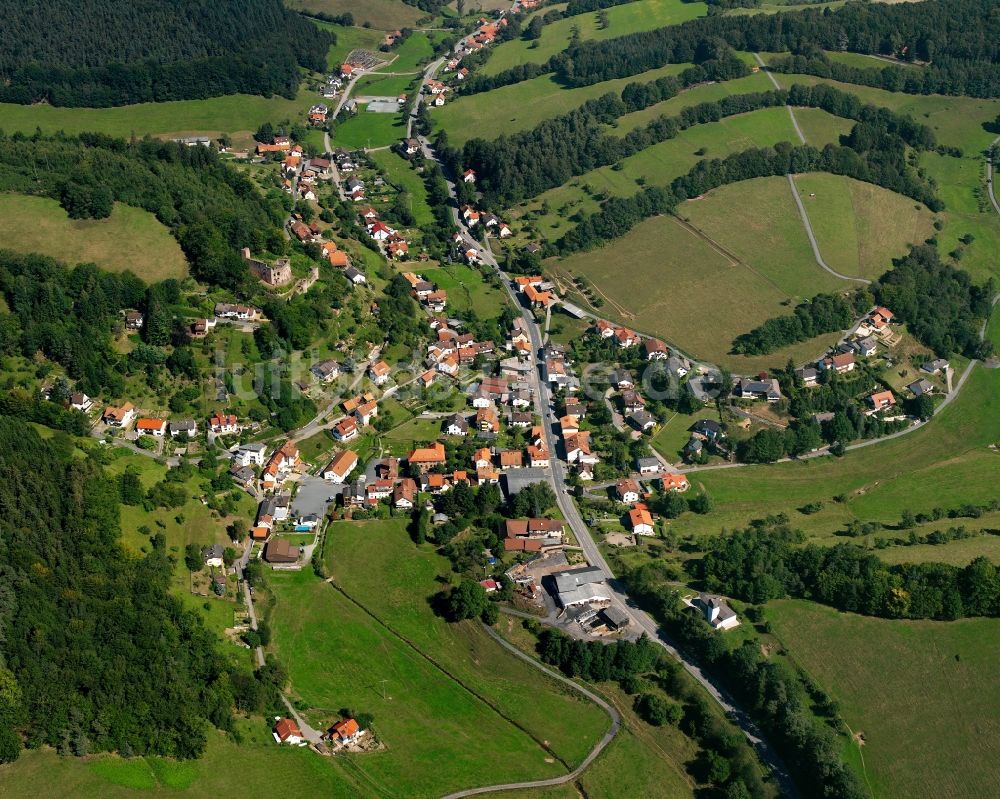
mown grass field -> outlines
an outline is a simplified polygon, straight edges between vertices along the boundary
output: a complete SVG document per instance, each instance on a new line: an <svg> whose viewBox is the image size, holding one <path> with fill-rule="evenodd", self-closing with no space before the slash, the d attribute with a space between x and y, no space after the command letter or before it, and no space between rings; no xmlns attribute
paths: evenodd
<svg viewBox="0 0 1000 799"><path fill-rule="evenodd" d="M493 75L522 63L542 63L567 47L575 31L579 32L579 38L585 40L603 40L683 22L705 15L707 6L702 2L683 3L678 0L639 0L607 9L609 25L603 29L595 12L576 15L544 26L537 44L518 38L496 46L483 69L483 75Z"/></svg>
<svg viewBox="0 0 1000 799"><path fill-rule="evenodd" d="M401 118L401 113L382 113L368 112L366 105L359 104L357 113L342 124L336 124L331 139L332 146L350 149L365 149L389 146L395 143L405 136L406 127Z"/></svg>
<svg viewBox="0 0 1000 799"><path fill-rule="evenodd" d="M1000 440L1000 371L976 367L954 402L922 428L901 437L852 451L841 458L828 457L788 463L692 473L690 482L707 490L716 502L712 513L697 518L689 514L671 523L677 533L709 534L746 525L749 520L781 512L787 513L793 525L805 531L810 540L830 544L843 539L838 535L851 519L897 524L904 510L930 512L934 507L951 508L967 503L984 504L995 498L1000 455L989 446ZM823 510L809 516L797 510L811 502L823 502ZM927 558L936 561L949 545L927 548Z"/></svg>
<svg viewBox="0 0 1000 799"><path fill-rule="evenodd" d="M874 279L890 269L892 259L904 255L912 245L921 244L933 234L933 214L925 207L908 198L875 185L845 177L821 173L813 173L795 176L796 184L824 259L831 268L845 275Z"/></svg>
<svg viewBox="0 0 1000 799"><path fill-rule="evenodd" d="M682 175L704 158L721 158L748 148L768 146L781 141L792 141L796 136L785 108L770 108L687 129L674 138L649 147L613 165L590 171L542 194L518 208L519 212L528 214L532 236L555 240L576 225L574 216L579 213L586 215L598 211L603 200L610 196L630 196L639 191L642 185L663 185Z"/></svg>
<svg viewBox="0 0 1000 799"><path fill-rule="evenodd" d="M796 107L793 112L807 144L820 148L828 144L840 144L840 136L849 134L855 121L835 116L821 109Z"/></svg>
<svg viewBox="0 0 1000 799"><path fill-rule="evenodd" d="M794 213L790 192L785 181L774 177L723 188L700 201L684 204L681 215L692 218L694 229L669 216L649 219L606 247L549 263L556 276L583 275L608 298L600 313L666 339L693 356L725 365L739 373L751 373L794 358L798 361L819 355L835 334L793 346L768 356L750 357L729 355L732 339L770 317L788 311L787 300L809 296L838 282L820 270L812 259L799 218ZM630 280L621 280L624 268Z"/></svg>
<svg viewBox="0 0 1000 799"><path fill-rule="evenodd" d="M670 74L677 74L690 65L684 64L672 64L627 78L607 81L580 88L564 88L550 74L491 91L449 100L444 107L430 109L434 127L447 130L450 145L459 146L471 138L495 139L500 132L510 134L532 127L545 119L574 110L588 100L611 91L620 92L624 86L633 81L645 82Z"/></svg>
<svg viewBox="0 0 1000 799"><path fill-rule="evenodd" d="M71 134L92 131L125 138L135 135L141 137L147 134L157 136L217 135L227 133L235 136L251 134L264 121L276 122L301 118L316 100L316 95L301 90L293 101L277 95L270 98L254 95L232 95L200 100L189 100L141 104L108 108L70 108L35 105L0 104L0 118L4 130L8 133L19 131L31 134L39 127L45 134L62 130Z"/></svg>
<svg viewBox="0 0 1000 799"><path fill-rule="evenodd" d="M450 626L432 614L428 598L442 586L436 576L449 573L449 565L428 546L417 551L407 535L405 519L380 522L335 524L328 532L325 557L335 586L307 573L273 575L272 584L276 600L272 621L278 653L289 668L294 694L312 709L306 714L316 724L332 719L343 705L372 712L387 751L350 758L350 769L364 776L379 793L412 796L437 796L460 787L471 787L492 779L528 779L565 773L566 767L538 744L546 739L553 754L571 763L580 760L606 728L606 718L597 708L575 698L502 650L473 624Z"/></svg>
<svg viewBox="0 0 1000 799"><path fill-rule="evenodd" d="M868 782L876 799L901 799L918 796L932 796L947 799L993 795L1000 773L1000 693L996 689L996 663L1000 653L1000 619L970 619L948 622L886 620L852 615L803 601L786 600L770 603L766 612L775 633L793 658L839 703L843 717L854 733L865 738L860 750Z"/></svg>
<svg viewBox="0 0 1000 799"><path fill-rule="evenodd" d="M387 69L394 72L418 71L422 65L431 60L434 52L431 34L423 31L414 31L405 41L388 54L396 56Z"/></svg>
<svg viewBox="0 0 1000 799"><path fill-rule="evenodd" d="M353 15L355 25L361 26L367 23L372 28L382 31L412 27L418 19L428 16L425 12L400 0L364 0L363 4L355 0L286 0L286 4L289 8L305 12L321 12L336 16L348 12Z"/></svg>
<svg viewBox="0 0 1000 799"><path fill-rule="evenodd" d="M184 278L188 272L186 258L168 229L148 211L116 203L111 215L104 220L71 220L56 200L44 197L4 193L0 195L0 247L26 253L33 252L45 254L71 265L93 262L103 269L114 272L130 269L149 283L170 278Z"/></svg>
<svg viewBox="0 0 1000 799"><path fill-rule="evenodd" d="M353 98L364 96L380 96L397 97L402 94L406 94L416 89L420 74L408 75L381 75L377 73L372 73L358 80L352 93Z"/></svg>

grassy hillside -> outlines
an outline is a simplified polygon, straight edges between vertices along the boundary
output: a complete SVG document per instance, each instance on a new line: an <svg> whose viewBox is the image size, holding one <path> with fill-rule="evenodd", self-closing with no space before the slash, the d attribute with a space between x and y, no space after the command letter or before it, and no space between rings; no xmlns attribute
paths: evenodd
<svg viewBox="0 0 1000 799"><path fill-rule="evenodd" d="M495 74L522 63L541 63L566 48L576 31L583 40L602 40L682 22L705 15L707 6L700 2L683 3L679 0L638 0L607 9L608 26L602 28L596 12L577 15L563 19L543 27L541 37L534 43L519 38L496 47L482 71L487 75Z"/></svg>
<svg viewBox="0 0 1000 799"><path fill-rule="evenodd" d="M414 26L418 19L425 18L427 14L414 6L403 3L402 0L365 0L361 3L356 0L285 0L285 4L290 8L306 13L313 12L321 12L336 16L349 12L353 15L355 24L359 26L368 23L369 27L379 30L390 30Z"/></svg>
<svg viewBox="0 0 1000 799"><path fill-rule="evenodd" d="M447 131L450 145L459 146L469 139L477 137L493 139L501 132L508 134L532 127L543 120L575 109L588 100L611 91L619 91L631 81L650 81L664 75L680 73L688 64L671 64L628 79L613 80L575 89L567 89L557 82L553 76L547 75L491 91L451 100L444 107L431 109L431 117L436 128L443 128Z"/></svg>
<svg viewBox="0 0 1000 799"><path fill-rule="evenodd" d="M904 254L910 245L922 243L933 233L931 212L909 199L877 186L841 176L825 174L796 175L796 184L824 259L830 267L843 274L874 279L891 267L891 260Z"/></svg>
<svg viewBox="0 0 1000 799"><path fill-rule="evenodd" d="M107 271L131 270L148 282L156 282L168 278L183 278L187 273L187 263L182 251L168 229L149 212L117 203L110 217L102 220L72 220L55 199L14 194L0 194L0 247L23 252L39 252L70 264L93 262Z"/></svg>
<svg viewBox="0 0 1000 799"><path fill-rule="evenodd" d="M328 532L326 559L334 585L323 582L309 572L272 576L276 600L273 618L277 651L289 668L294 692L311 709L306 713L315 724L329 720L345 704L374 712L377 728L389 749L374 756L352 758L352 767L368 774L383 791L409 796L437 796L446 791L481 784L486 773L497 778L528 779L565 773L566 765L580 761L608 725L602 711L570 694L501 650L473 624L451 626L432 614L428 600L441 587L436 575L448 574L450 566L429 547L417 551L406 533L406 519L382 522L336 524ZM548 752L538 742L547 740Z"/></svg>
<svg viewBox="0 0 1000 799"><path fill-rule="evenodd" d="M61 130L71 134L93 131L126 138L133 135L176 136L228 133L235 135L252 133L263 121L270 120L274 122L301 117L315 101L315 95L301 91L294 101L276 95L270 98L246 95L235 95L199 100L188 100L159 103L148 103L110 108L64 108L0 104L0 116L3 129L8 133L19 131L30 134L40 127L44 133L53 133Z"/></svg>
<svg viewBox="0 0 1000 799"><path fill-rule="evenodd" d="M951 798L991 795L1000 776L997 761L1000 754L1000 694L995 689L995 665L1000 653L1000 619L966 619L954 622L894 621L845 614L806 602L789 600L772 603L766 611L775 633L792 657L839 703L842 716L863 745L853 759L862 768L875 799L899 799L916 796Z"/></svg>

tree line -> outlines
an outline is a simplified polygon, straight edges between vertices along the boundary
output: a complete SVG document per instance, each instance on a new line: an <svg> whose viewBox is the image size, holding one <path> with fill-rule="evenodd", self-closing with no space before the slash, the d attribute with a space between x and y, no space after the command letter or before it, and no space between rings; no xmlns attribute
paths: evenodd
<svg viewBox="0 0 1000 799"><path fill-rule="evenodd" d="M668 64L693 61L699 43L715 37L740 51L789 52L806 43L823 49L889 56L908 60L1000 63L1000 24L992 0L933 0L916 6L851 3L835 11L812 9L775 15L757 15L746 17L710 16L674 26L634 33L604 41L573 41L565 51L551 58L547 65L561 82L576 87L637 74ZM1000 84L991 84L989 97L1000 95Z"/></svg>
<svg viewBox="0 0 1000 799"><path fill-rule="evenodd" d="M753 330L737 337L731 351L736 354L755 355L768 354L796 342L807 340L821 334L848 329L855 315L852 301L842 295L819 294L797 306L792 314L770 318Z"/></svg>
<svg viewBox="0 0 1000 799"><path fill-rule="evenodd" d="M899 137L883 136L871 141L869 152L862 154L848 146L827 145L821 150L809 145L795 146L785 141L768 148L752 148L721 159L706 159L699 162L685 174L673 180L669 186L646 187L631 197L613 197L603 203L600 210L586 217L557 241L554 248L561 255L595 248L625 234L641 221L654 215L672 213L681 202L697 197L719 186L754 178L817 171L846 176L878 185L909 197L936 211L944 207L931 188L905 163L905 150Z"/></svg>
<svg viewBox="0 0 1000 799"><path fill-rule="evenodd" d="M452 170L471 166L477 172L477 184L487 205L508 206L535 196L595 168L607 166L668 139L695 125L711 123L730 116L788 104L801 107L819 108L832 114L860 122L848 143L854 149L868 154L875 145L883 146L892 157L892 168L907 168L899 163L904 148L885 148L882 133L920 151L936 146L933 130L891 110L864 103L857 96L826 85L810 86L794 85L790 89L733 95L687 107L674 116L662 115L620 137L612 134L605 127L622 116L676 96L682 89L707 80L728 80L747 73L746 65L734 57L712 60L684 71L679 77L667 76L648 83L631 83L618 95L612 92L584 104L573 112L545 121L530 130L489 141L476 138L467 142L460 153L449 150L444 157ZM560 158L551 158L553 152L559 152Z"/></svg>
<svg viewBox="0 0 1000 799"><path fill-rule="evenodd" d="M856 545L846 543L828 547L804 545L804 534L775 519L753 521L750 527L712 539L703 559L691 565L707 588L756 603L787 596L808 599L842 610L875 617L949 620L963 617L1000 615L1000 579L995 566L985 557L978 557L965 567L936 563L906 563L889 565Z"/></svg>
<svg viewBox="0 0 1000 799"><path fill-rule="evenodd" d="M300 83L299 68L325 70L326 53L334 37L283 6L279 0L225 0L213 3L188 0L138 6L127 0L28 0L8 7L0 34L0 102L28 104L43 101L53 105L103 107L154 101L194 99L237 93L295 96Z"/></svg>
<svg viewBox="0 0 1000 799"><path fill-rule="evenodd" d="M284 252L287 245L281 231L285 214L281 192L264 197L248 178L225 164L214 150L147 138L129 142L99 134L28 136L18 133L8 136L0 132L0 189L50 197L59 200L71 218L103 218L109 215L115 201L150 211L175 235L190 262L192 275L200 281L247 293L254 285L237 251L244 246L255 252Z"/></svg>
<svg viewBox="0 0 1000 799"><path fill-rule="evenodd" d="M854 66L830 60L822 50L806 54L796 53L769 61L769 67L776 72L813 75L843 82L874 87L890 91L921 95L934 94L959 95L983 98L997 97L1000 86L1000 65L982 60L938 59L932 64L915 69L911 66L888 65L865 67Z"/></svg>
<svg viewBox="0 0 1000 799"><path fill-rule="evenodd" d="M765 658L759 641L751 638L731 650L720 633L712 630L698 612L683 606L675 589L664 588L662 565L654 562L630 571L624 577L631 594L652 608L677 646L692 654L713 678L728 689L761 727L768 740L782 756L793 780L803 795L839 799L864 799L869 795L855 774L840 757L842 742L824 721L836 722L836 708L829 700L817 702L805 689L799 677L785 664Z"/></svg>

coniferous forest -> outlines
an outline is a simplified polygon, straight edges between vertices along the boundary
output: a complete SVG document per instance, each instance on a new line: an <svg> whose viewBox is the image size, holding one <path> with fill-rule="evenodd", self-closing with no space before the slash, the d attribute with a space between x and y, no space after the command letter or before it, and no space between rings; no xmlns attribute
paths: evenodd
<svg viewBox="0 0 1000 799"><path fill-rule="evenodd" d="M139 0L22 0L6 4L0 34L0 101L26 104L44 101L53 105L103 107L146 102L203 98L236 93L294 96L300 83L299 66L322 71L332 36L283 6L279 0L176 0L170 3Z"/></svg>

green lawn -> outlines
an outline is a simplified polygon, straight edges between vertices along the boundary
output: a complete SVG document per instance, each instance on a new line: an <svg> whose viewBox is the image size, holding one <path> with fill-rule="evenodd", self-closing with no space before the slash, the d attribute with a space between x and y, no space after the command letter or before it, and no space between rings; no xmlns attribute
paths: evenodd
<svg viewBox="0 0 1000 799"><path fill-rule="evenodd" d="M639 75L572 89L564 88L549 74L528 81L465 97L450 99L444 107L430 109L435 128L444 128L448 133L450 146L460 146L470 138L495 139L500 133L509 134L532 127L545 119L574 110L588 100L612 91L619 92L632 81L647 82L667 74L678 74L689 64L671 64Z"/></svg>
<svg viewBox="0 0 1000 799"><path fill-rule="evenodd" d="M397 56L386 70L394 72L418 72L428 62L432 59L434 53L433 44L428 33L421 31L415 31L402 43L389 54Z"/></svg>
<svg viewBox="0 0 1000 799"><path fill-rule="evenodd" d="M874 185L849 178L822 173L798 175L795 180L824 260L833 269L843 274L874 279L890 269L892 260L906 253L911 245L920 244L933 234L933 213L911 199Z"/></svg>
<svg viewBox="0 0 1000 799"><path fill-rule="evenodd" d="M232 95L200 100L187 100L104 108L70 108L35 105L0 104L0 117L3 129L8 133L19 131L31 134L39 127L47 134L61 130L71 134L90 131L127 138L133 135L180 136L199 134L217 135L221 133L247 134L256 130L262 122L301 118L316 100L316 95L301 90L296 99L292 100L279 96L268 98L255 95Z"/></svg>
<svg viewBox="0 0 1000 799"><path fill-rule="evenodd" d="M463 310L472 309L482 318L491 318L497 316L503 308L506 301L503 291L489 284L479 271L463 264L453 264L446 267L427 269L420 271L426 278L448 292L449 307Z"/></svg>
<svg viewBox="0 0 1000 799"><path fill-rule="evenodd" d="M343 147L349 149L363 149L389 146L396 143L405 136L406 127L399 113L369 113L364 105L359 104L357 113L342 124L336 124L334 132L331 137L333 147Z"/></svg>
<svg viewBox="0 0 1000 799"><path fill-rule="evenodd" d="M638 0L607 9L609 23L607 28L601 28L596 13L579 14L544 26L541 37L534 43L518 38L495 47L482 71L486 75L493 75L522 63L542 63L567 47L575 30L579 32L580 38L586 40L603 40L683 22L705 15L708 6L700 2L684 3L679 0Z"/></svg>
<svg viewBox="0 0 1000 799"><path fill-rule="evenodd" d="M358 80L351 96L355 98L364 96L397 97L402 94L407 94L416 89L417 83L420 79L419 74L411 75L381 75L377 73L371 73Z"/></svg>
<svg viewBox="0 0 1000 799"><path fill-rule="evenodd" d="M421 227L432 224L434 220L433 214L427 200L426 188L422 178L414 171L409 162L394 150L386 150L373 153L372 157L378 166L385 174L389 182L398 188L409 193L411 200L410 207L416 221L416 225Z"/></svg>
<svg viewBox="0 0 1000 799"><path fill-rule="evenodd" d="M788 600L770 603L766 611L775 633L789 653L840 706L842 716L855 734L865 739L860 751L874 799L932 796L947 799L992 795L1000 778L997 759L1000 754L1000 693L996 689L996 664L1000 654L1000 619L971 619L945 623L925 621L896 621L851 615L803 601Z"/></svg>
<svg viewBox="0 0 1000 799"><path fill-rule="evenodd" d="M184 278L187 273L187 263L183 253L168 229L148 211L116 203L111 215L104 220L71 220L56 199L16 194L0 194L0 246L22 252L35 252L45 254L71 265L92 262L109 271L118 272L130 269L149 283L169 278Z"/></svg>
<svg viewBox="0 0 1000 799"><path fill-rule="evenodd" d="M411 27L420 19L428 15L414 6L405 3L400 0L364 0L363 4L355 0L286 0L286 5L293 9L305 12L322 12L336 16L348 12L353 15L355 24L359 26L366 24L377 30L382 31ZM363 45L377 48L377 44L383 38L379 36L374 45Z"/></svg>
<svg viewBox="0 0 1000 799"><path fill-rule="evenodd" d="M546 739L553 754L571 764L581 759L608 725L599 709L577 699L501 650L472 623L452 627L432 614L427 598L441 587L436 575L448 573L448 564L429 547L416 550L405 530L406 520L336 524L327 532L326 559L335 587L307 572L273 575L272 583L276 599L272 620L277 650L289 670L294 693L310 709L307 714L317 725L332 719L344 704L372 712L387 751L349 759L350 768L370 780L380 795L437 796L460 787L471 787L490 779L528 779L565 773L566 765L549 757L539 742Z"/></svg>

